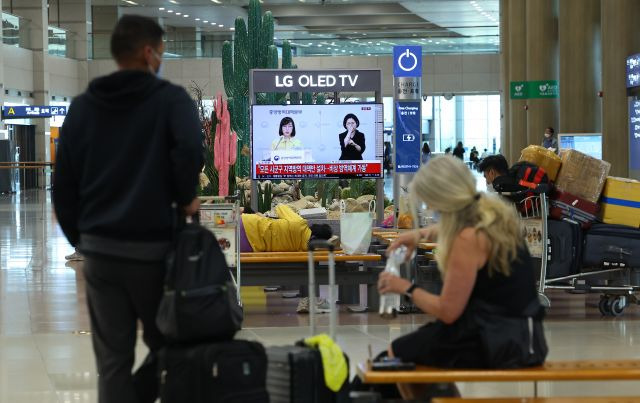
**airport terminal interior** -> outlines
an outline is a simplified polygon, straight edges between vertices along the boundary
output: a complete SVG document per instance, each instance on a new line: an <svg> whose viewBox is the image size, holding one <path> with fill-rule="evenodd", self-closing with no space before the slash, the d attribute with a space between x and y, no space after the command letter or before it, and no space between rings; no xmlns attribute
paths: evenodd
<svg viewBox="0 0 640 403"><path fill-rule="evenodd" d="M222 185L213 163L211 116L224 100L240 93L238 75L222 73L235 61L231 49L240 46L236 30L249 28L249 38L265 55L253 67L283 70L288 76L275 72L275 88L251 73L253 88L244 88L244 104L234 98L230 127L237 132L235 158L223 168L238 173L228 188L240 196L235 203L265 212L285 203L310 221L328 223L340 238L341 200L345 200L346 213L371 211L364 256L378 255L378 261L349 261L363 283L338 285L336 342L349 357L349 378L356 376L357 366L388 348L390 342L436 318L410 309L391 318L379 315L376 286L363 275L385 269L384 252L392 233L432 222L434 216L409 202L408 185L422 162L456 151L473 174L479 192L494 192L478 169L484 158L503 154L510 167L522 160L544 169L544 183L554 184L555 192L526 194L532 201L518 206L539 283L540 301L547 307L544 328L549 350L547 361L606 360L640 360L640 259L640 134L640 0L1 0L2 24L0 52L0 283L0 403L98 402L98 378L92 343L83 256L70 245L55 217L52 192L58 139L71 103L93 79L116 72L109 45L112 31L120 16L135 14L152 18L165 30L161 77L185 88L194 99L202 124L206 157L198 191L203 201L220 193ZM254 273L284 269L273 263L262 268L231 269L241 286L244 320L236 338L261 342L265 346L291 345L309 335L309 313L299 312L302 289ZM463 398L577 397L620 396L640 402L640 374L625 379L503 382L457 382ZM356 162L344 164L336 159L344 145L338 136L355 116L368 142ZM215 220L213 233L230 241L224 248L232 266L239 260L238 228L225 227ZM594 257L596 248L610 240L594 230L613 225L629 238ZM419 249L414 281L420 283L420 271L435 273L433 247ZM279 151L285 115L293 118L299 146ZM135 363L139 366L148 351L139 331ZM318 332L328 332L330 313L317 313ZM578 240L556 232L562 223L580 233ZM252 35L252 12L263 25L260 35ZM295 265L305 287L307 260ZM328 286L321 284L318 296L327 304ZM294 161L292 171L277 167L285 160ZM319 121L305 121L318 108ZM290 92L268 92L292 84ZM316 127L318 136L303 137Z"/></svg>

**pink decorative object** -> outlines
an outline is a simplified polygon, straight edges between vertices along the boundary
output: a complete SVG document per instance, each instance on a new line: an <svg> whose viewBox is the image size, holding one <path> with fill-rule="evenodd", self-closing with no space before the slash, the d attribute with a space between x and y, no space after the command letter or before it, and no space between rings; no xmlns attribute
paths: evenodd
<svg viewBox="0 0 640 403"><path fill-rule="evenodd" d="M214 167L218 172L219 192L219 196L227 196L229 193L229 183L228 179L230 167L235 164L237 155L237 136L235 132L230 130L230 116L227 106L227 101L222 99L222 95L219 91L216 96L216 100L214 108L218 122L216 126L216 131L214 141Z"/></svg>

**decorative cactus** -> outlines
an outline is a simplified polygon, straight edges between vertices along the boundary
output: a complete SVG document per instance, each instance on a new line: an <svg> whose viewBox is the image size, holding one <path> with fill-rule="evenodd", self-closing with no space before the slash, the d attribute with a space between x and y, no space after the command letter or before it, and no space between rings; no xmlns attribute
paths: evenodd
<svg viewBox="0 0 640 403"><path fill-rule="evenodd" d="M218 172L219 184L219 196L225 196L229 195L229 168L235 164L237 155L237 136L235 132L230 130L230 117L227 105L227 101L222 100L222 95L219 91L216 97L215 112L217 122L214 141L214 166Z"/></svg>
<svg viewBox="0 0 640 403"><path fill-rule="evenodd" d="M247 177L250 173L249 136L249 111L248 88L249 70L253 68L277 68L277 48L275 52L271 48L274 44L274 22L273 15L268 10L263 16L259 0L250 0L249 7L248 25L242 17L236 17L233 46L228 40L223 44L222 61L224 86L228 101L228 108L231 115L231 129L237 133L238 141L238 160L236 164L236 176L241 177ZM286 103L286 94L257 94L258 103L282 104ZM286 40L283 44L283 68L295 68L291 63L291 46ZM299 95L290 94L291 102L295 104L299 103Z"/></svg>
<svg viewBox="0 0 640 403"><path fill-rule="evenodd" d="M264 191L261 186L258 186L258 210L260 213L264 213L270 210L271 208L273 197L272 192L273 190L271 182L264 183Z"/></svg>

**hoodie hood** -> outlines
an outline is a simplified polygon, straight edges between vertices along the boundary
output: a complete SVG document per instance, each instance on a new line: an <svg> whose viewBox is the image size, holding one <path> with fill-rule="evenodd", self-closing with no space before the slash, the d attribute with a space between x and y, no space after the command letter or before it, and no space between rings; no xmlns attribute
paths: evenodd
<svg viewBox="0 0 640 403"><path fill-rule="evenodd" d="M102 107L109 109L125 109L138 104L144 99L148 98L152 94L168 84L166 80L159 79L154 75L148 72L133 70L122 70L105 76L94 79L89 85L87 95L90 101L98 104Z"/></svg>

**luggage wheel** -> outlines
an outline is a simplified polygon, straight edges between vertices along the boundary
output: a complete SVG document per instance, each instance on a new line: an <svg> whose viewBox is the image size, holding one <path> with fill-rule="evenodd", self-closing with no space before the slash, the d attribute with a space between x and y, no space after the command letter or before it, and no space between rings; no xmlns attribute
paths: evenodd
<svg viewBox="0 0 640 403"><path fill-rule="evenodd" d="M538 298L541 305L546 308L550 308L550 300L546 295L542 293L538 293Z"/></svg>
<svg viewBox="0 0 640 403"><path fill-rule="evenodd" d="M598 305L600 312L603 316L610 316L617 317L621 315L624 311L627 305L627 297L623 295L619 296L615 296L603 295L600 300Z"/></svg>

